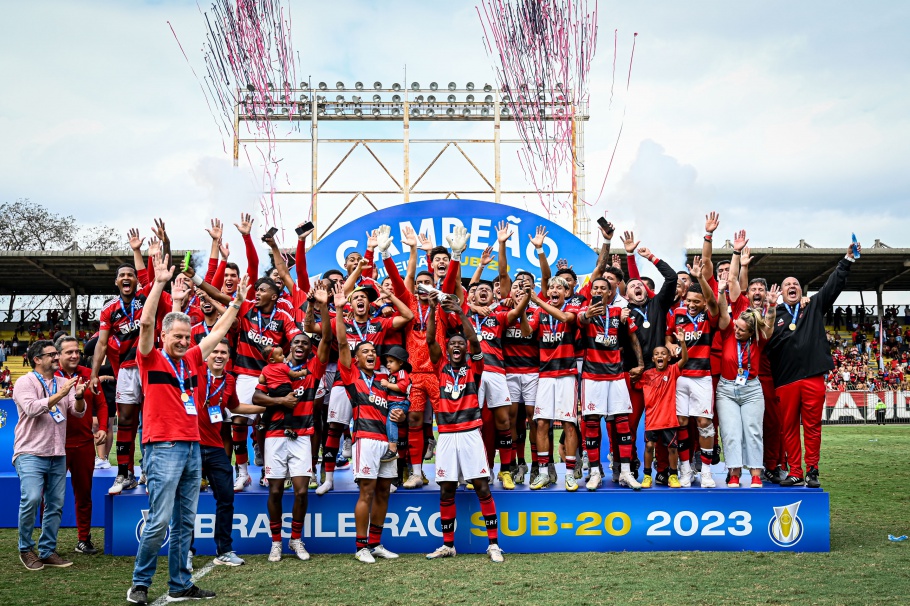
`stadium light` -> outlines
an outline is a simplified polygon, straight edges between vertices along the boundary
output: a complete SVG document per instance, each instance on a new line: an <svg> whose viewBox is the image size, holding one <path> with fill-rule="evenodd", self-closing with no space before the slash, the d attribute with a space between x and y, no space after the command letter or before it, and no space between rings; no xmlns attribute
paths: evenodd
<svg viewBox="0 0 910 606"><path fill-rule="evenodd" d="M299 85L299 88L303 90L308 90L308 83L303 81L301 81Z"/></svg>
<svg viewBox="0 0 910 606"><path fill-rule="evenodd" d="M427 102L431 104L436 103L436 99L435 95L429 95L427 98Z"/></svg>
<svg viewBox="0 0 910 606"><path fill-rule="evenodd" d="M455 114L455 109L451 107L449 107L446 111L446 115L450 117L453 117Z"/></svg>
<svg viewBox="0 0 910 606"><path fill-rule="evenodd" d="M362 82L358 81L355 84L355 86L356 90L361 91L363 90L364 86Z"/></svg>
<svg viewBox="0 0 910 606"><path fill-rule="evenodd" d="M392 90L397 92L401 90L401 85L397 82L392 85Z"/></svg>
<svg viewBox="0 0 910 606"><path fill-rule="evenodd" d="M393 107L390 113L391 113L392 116L396 117L400 115L401 111L398 107Z"/></svg>
<svg viewBox="0 0 910 606"><path fill-rule="evenodd" d="M382 85L380 81L375 81L373 85L374 89L376 90L380 90L382 89Z"/></svg>
<svg viewBox="0 0 910 606"><path fill-rule="evenodd" d="M430 87L431 90L434 91L438 90L438 83L436 82L431 82Z"/></svg>
<svg viewBox="0 0 910 606"><path fill-rule="evenodd" d="M492 95L486 95L484 98L484 102L487 104L492 104L494 99Z"/></svg>
<svg viewBox="0 0 910 606"><path fill-rule="evenodd" d="M468 82L466 86L466 90L471 91L475 90L474 89L474 83L472 82Z"/></svg>
<svg viewBox="0 0 910 606"><path fill-rule="evenodd" d="M420 86L418 82L414 81L411 85L411 89L414 91L416 91L420 90Z"/></svg>
<svg viewBox="0 0 910 606"><path fill-rule="evenodd" d="M324 82L319 82L318 86L320 91L326 91L327 89L327 84Z"/></svg>
<svg viewBox="0 0 910 606"><path fill-rule="evenodd" d="M374 94L372 98L372 99L374 103L378 103L382 100L381 99L380 95L376 94Z"/></svg>
<svg viewBox="0 0 910 606"><path fill-rule="evenodd" d="M374 107L372 110L372 114L377 117L381 115L381 111L379 107Z"/></svg>
<svg viewBox="0 0 910 606"><path fill-rule="evenodd" d="M457 87L456 83L454 82L449 82L447 87L449 91L455 91Z"/></svg>
<svg viewBox="0 0 910 606"><path fill-rule="evenodd" d="M484 116L489 116L490 112L489 107L485 106L481 108L481 115Z"/></svg>
<svg viewBox="0 0 910 606"><path fill-rule="evenodd" d="M362 117L362 112L361 108L357 107L359 108L355 108L354 113L355 116L358 117Z"/></svg>
<svg viewBox="0 0 910 606"><path fill-rule="evenodd" d="M471 113L471 109L467 107L465 107L462 113L464 117L470 117Z"/></svg>
<svg viewBox="0 0 910 606"><path fill-rule="evenodd" d="M435 111L431 108L426 111L426 115L429 117L434 117L435 115Z"/></svg>
<svg viewBox="0 0 910 606"><path fill-rule="evenodd" d="M485 93L486 92L492 92L492 86L489 84L485 84L483 89Z"/></svg>
<svg viewBox="0 0 910 606"><path fill-rule="evenodd" d="M416 102L419 103L423 103L424 99L423 95L418 95L415 99Z"/></svg>
<svg viewBox="0 0 910 606"><path fill-rule="evenodd" d="M450 94L449 96L448 94L447 101L450 103L454 103L456 100L456 96L452 94Z"/></svg>
<svg viewBox="0 0 910 606"><path fill-rule="evenodd" d="M413 116L419 116L420 112L419 108L415 107L412 107L410 111L410 114Z"/></svg>
<svg viewBox="0 0 910 606"><path fill-rule="evenodd" d="M471 103L475 102L475 98L473 94L470 94L466 96L466 102Z"/></svg>
<svg viewBox="0 0 910 606"><path fill-rule="evenodd" d="M401 101L401 96L396 94L392 96L392 101L395 103L400 103Z"/></svg>
<svg viewBox="0 0 910 606"><path fill-rule="evenodd" d="M336 97L336 101L340 103L343 103L344 101L344 96L342 95L337 95Z"/></svg>
<svg viewBox="0 0 910 606"><path fill-rule="evenodd" d="M343 82L339 81L337 83L336 81L336 86L337 90L344 90L345 87L344 86Z"/></svg>

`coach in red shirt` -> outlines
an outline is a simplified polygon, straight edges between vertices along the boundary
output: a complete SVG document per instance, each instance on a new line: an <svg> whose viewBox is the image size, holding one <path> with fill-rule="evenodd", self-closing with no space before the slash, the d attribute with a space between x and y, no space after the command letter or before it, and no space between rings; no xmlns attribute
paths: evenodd
<svg viewBox="0 0 910 606"><path fill-rule="evenodd" d="M200 433L197 417L204 403L195 401L194 392L200 380L198 375L205 359L223 339L236 317L240 304L234 300L200 345L191 347L192 320L185 313L169 312L162 321L161 350L154 349L156 312L165 285L173 276L174 268L156 254L152 258L155 271L155 281L142 310L137 353L144 403L143 440L149 502L148 518L141 536L134 567L133 584L127 594L127 601L145 605L148 601L148 590L157 566L158 554L170 524L168 601L212 598L215 594L193 585L187 561L193 530L201 479ZM246 277L238 292L246 291Z"/></svg>

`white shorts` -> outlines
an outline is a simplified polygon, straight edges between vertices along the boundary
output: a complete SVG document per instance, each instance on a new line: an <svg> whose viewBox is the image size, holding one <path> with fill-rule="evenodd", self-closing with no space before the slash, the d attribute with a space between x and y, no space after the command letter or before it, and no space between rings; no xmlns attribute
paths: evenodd
<svg viewBox="0 0 910 606"><path fill-rule="evenodd" d="M536 395L535 408L533 420L539 419L556 420L575 423L577 418L576 409L576 376L563 376L561 377L539 377Z"/></svg>
<svg viewBox="0 0 910 606"><path fill-rule="evenodd" d="M316 399L323 398L330 394L332 385L333 385L337 371L337 363L331 363L326 366L325 374L319 385L316 394ZM325 398L323 403L326 403Z"/></svg>
<svg viewBox="0 0 910 606"><path fill-rule="evenodd" d="M132 367L119 369L116 382L116 393L115 402L118 404L137 405L142 403L143 397L140 375L138 367Z"/></svg>
<svg viewBox="0 0 910 606"><path fill-rule="evenodd" d="M238 374L236 378L236 394L240 403L248 404L252 404L253 395L258 385L258 377L252 375ZM229 421L235 417L240 417L248 419L247 425L252 425L255 419L259 415L253 414L248 414L232 413L229 409L225 409L227 414L226 417Z"/></svg>
<svg viewBox="0 0 910 606"><path fill-rule="evenodd" d="M331 388L327 417L327 421L331 423L338 423L348 425L352 418L352 406L345 387L341 386L335 386Z"/></svg>
<svg viewBox="0 0 910 606"><path fill-rule="evenodd" d="M355 479L397 478L397 464L395 460L383 463L379 460L388 448L388 442L366 438L354 440L352 455L352 463Z"/></svg>
<svg viewBox="0 0 910 606"><path fill-rule="evenodd" d="M676 396L676 411L678 416L713 418L713 397L712 380L711 376L697 377L690 377L680 376L677 381Z"/></svg>
<svg viewBox="0 0 910 606"><path fill-rule="evenodd" d="M438 437L435 457L436 473L435 478L437 483L442 482L457 482L489 477L489 469L487 463L487 456L480 428L462 432L440 433Z"/></svg>
<svg viewBox="0 0 910 606"><path fill-rule="evenodd" d="M526 406L534 407L536 400L536 396L538 387L539 373L528 373L526 374L510 374L506 375L509 392L512 401L522 403Z"/></svg>
<svg viewBox="0 0 910 606"><path fill-rule="evenodd" d="M478 400L482 406L486 405L489 409L511 405L511 399L505 375L492 372L483 372L480 383L478 394Z"/></svg>
<svg viewBox="0 0 910 606"><path fill-rule="evenodd" d="M299 436L295 441L286 437L267 437L264 441L264 464L265 477L269 479L283 479L287 477L308 477L313 475L311 443L310 436Z"/></svg>
<svg viewBox="0 0 910 606"><path fill-rule="evenodd" d="M632 413L632 404L625 378L607 381L584 379L582 387L582 408L584 416L593 415L612 416Z"/></svg>

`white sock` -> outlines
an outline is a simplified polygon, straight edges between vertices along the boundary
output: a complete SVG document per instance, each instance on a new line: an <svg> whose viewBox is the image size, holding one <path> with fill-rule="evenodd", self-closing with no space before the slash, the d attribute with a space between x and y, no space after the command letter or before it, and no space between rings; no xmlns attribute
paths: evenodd
<svg viewBox="0 0 910 606"><path fill-rule="evenodd" d="M413 474L417 476L421 476L422 472L422 463L418 463L420 464L413 465Z"/></svg>
<svg viewBox="0 0 910 606"><path fill-rule="evenodd" d="M620 464L621 466L621 472L624 473L631 473L630 464L631 463L626 463L624 462Z"/></svg>
<svg viewBox="0 0 910 606"><path fill-rule="evenodd" d="M689 473L691 470L691 466L690 461L680 461L679 464L679 471L682 473Z"/></svg>
<svg viewBox="0 0 910 606"><path fill-rule="evenodd" d="M243 464L238 464L238 475L244 475L248 476L249 475L248 468L248 463L241 463Z"/></svg>
<svg viewBox="0 0 910 606"><path fill-rule="evenodd" d="M334 472L328 472L328 470L325 474L325 483L333 483Z"/></svg>

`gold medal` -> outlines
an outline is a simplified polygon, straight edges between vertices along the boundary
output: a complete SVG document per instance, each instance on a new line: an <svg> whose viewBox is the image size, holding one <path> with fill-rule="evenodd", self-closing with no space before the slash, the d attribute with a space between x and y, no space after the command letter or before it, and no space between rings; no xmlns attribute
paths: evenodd
<svg viewBox="0 0 910 606"><path fill-rule="evenodd" d="M453 399L459 399L461 394L461 393L460 389L453 389L451 393Z"/></svg>
<svg viewBox="0 0 910 606"><path fill-rule="evenodd" d="M744 372L744 369L740 368L738 370L738 374L739 376L743 376Z"/></svg>
<svg viewBox="0 0 910 606"><path fill-rule="evenodd" d="M189 394L186 393L186 392L182 392L184 393L181 393L181 398L182 402L186 403L189 402L190 398Z"/></svg>
<svg viewBox="0 0 910 606"><path fill-rule="evenodd" d="M795 331L797 326L796 323L792 323L792 321L789 325L789 330L791 331Z"/></svg>

